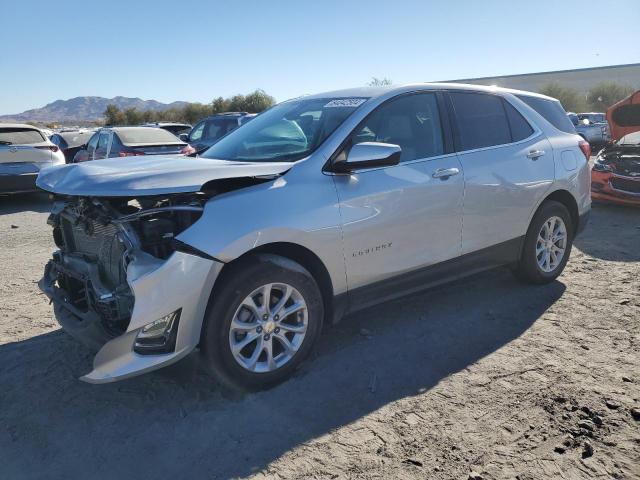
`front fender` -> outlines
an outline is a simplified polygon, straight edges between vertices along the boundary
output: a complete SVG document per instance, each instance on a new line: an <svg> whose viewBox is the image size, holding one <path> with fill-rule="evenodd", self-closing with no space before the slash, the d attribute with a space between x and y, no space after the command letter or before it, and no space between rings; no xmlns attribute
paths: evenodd
<svg viewBox="0 0 640 480"><path fill-rule="evenodd" d="M272 243L284 242L296 244L308 249L317 255L324 264L332 280L335 295L346 291L346 278L342 243L340 213L337 196L332 177L318 172L314 175L294 169L286 175L271 181L243 188L214 197L207 203L200 219L177 237L178 240L202 251L222 262L227 263L260 246Z"/></svg>

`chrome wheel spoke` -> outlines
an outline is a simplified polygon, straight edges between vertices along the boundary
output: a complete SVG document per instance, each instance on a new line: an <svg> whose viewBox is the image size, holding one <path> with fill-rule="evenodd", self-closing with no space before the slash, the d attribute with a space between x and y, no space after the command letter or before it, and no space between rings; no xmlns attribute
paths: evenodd
<svg viewBox="0 0 640 480"><path fill-rule="evenodd" d="M274 336L284 349L284 352L288 355L293 355L297 350L297 349L289 340L285 335L281 334L278 334Z"/></svg>
<svg viewBox="0 0 640 480"><path fill-rule="evenodd" d="M279 315L281 311L290 298L293 290L289 285L286 285L283 294L281 298L273 309L273 311L274 315Z"/></svg>
<svg viewBox="0 0 640 480"><path fill-rule="evenodd" d="M252 342L261 337L258 333L248 333L243 339L236 343L231 345L233 354L239 354L241 351L243 349Z"/></svg>
<svg viewBox="0 0 640 480"><path fill-rule="evenodd" d="M280 316L280 320L283 320L294 313L295 313L303 309L306 309L306 304L302 303L294 303L294 304L288 307L284 310Z"/></svg>
<svg viewBox="0 0 640 480"><path fill-rule="evenodd" d="M286 332L299 333L305 333L307 328L305 324L299 324L295 325L284 323L280 323L279 326L281 330L285 330Z"/></svg>
<svg viewBox="0 0 640 480"><path fill-rule="evenodd" d="M263 311L268 314L270 313L270 302L271 298L272 284L268 284L263 287L262 292L262 303L263 301L262 307Z"/></svg>
<svg viewBox="0 0 640 480"><path fill-rule="evenodd" d="M256 347L249 358L245 362L246 368L254 372L256 367L258 360L264 349L264 341L262 337L263 336L259 336Z"/></svg>

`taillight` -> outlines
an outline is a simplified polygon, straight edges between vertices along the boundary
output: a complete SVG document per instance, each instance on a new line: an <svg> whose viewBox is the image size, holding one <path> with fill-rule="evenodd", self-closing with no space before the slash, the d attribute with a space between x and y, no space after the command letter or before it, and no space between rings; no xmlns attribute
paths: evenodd
<svg viewBox="0 0 640 480"><path fill-rule="evenodd" d="M41 149L47 149L55 153L56 152L59 150L59 147L55 145L47 145L43 146L36 146L36 148Z"/></svg>
<svg viewBox="0 0 640 480"><path fill-rule="evenodd" d="M196 152L196 150L192 147L190 145L186 145L180 152L180 153L185 155L189 155Z"/></svg>
<svg viewBox="0 0 640 480"><path fill-rule="evenodd" d="M118 154L119 157L137 156L141 156L146 154L144 152L130 151L120 151Z"/></svg>
<svg viewBox="0 0 640 480"><path fill-rule="evenodd" d="M591 147L589 143L583 140L579 142L579 146L581 150L585 156L586 160L589 161L591 154Z"/></svg>

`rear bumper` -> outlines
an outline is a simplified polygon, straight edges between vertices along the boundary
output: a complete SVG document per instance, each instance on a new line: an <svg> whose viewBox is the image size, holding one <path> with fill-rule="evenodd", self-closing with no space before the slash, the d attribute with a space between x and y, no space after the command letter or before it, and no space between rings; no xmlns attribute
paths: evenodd
<svg viewBox="0 0 640 480"><path fill-rule="evenodd" d="M591 175L591 193L592 199L601 201L630 206L640 206L640 177L624 177L618 176L610 172L601 172L592 170ZM616 188L612 185L612 181L617 178L622 179L634 191L627 191Z"/></svg>
<svg viewBox="0 0 640 480"><path fill-rule="evenodd" d="M175 362L187 355L198 345L205 312L213 284L222 267L222 263L180 252L174 252L165 262L143 254L131 262L127 270L127 280L135 299L130 321L126 332L114 338L104 326L98 314L94 312L84 313L74 311L74 307L66 302L64 296L55 285L55 276L45 269L45 275L39 284L40 288L53 301L56 320L70 334L98 352L94 358L93 370L80 379L90 383L107 383L145 373ZM134 351L136 336L144 326L173 312L181 308L174 350L169 353L157 354L141 354Z"/></svg>

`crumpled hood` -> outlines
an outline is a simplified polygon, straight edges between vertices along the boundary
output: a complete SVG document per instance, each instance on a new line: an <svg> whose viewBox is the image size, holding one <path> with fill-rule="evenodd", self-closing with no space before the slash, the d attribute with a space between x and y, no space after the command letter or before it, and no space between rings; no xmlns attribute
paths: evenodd
<svg viewBox="0 0 640 480"><path fill-rule="evenodd" d="M43 169L39 174L36 183L39 188L53 193L67 195L108 197L125 196L143 196L164 194L198 192L207 181L229 178L275 176L284 173L292 167L292 163L278 163L272 162L250 163L168 155L157 156L117 158L54 166Z"/></svg>

